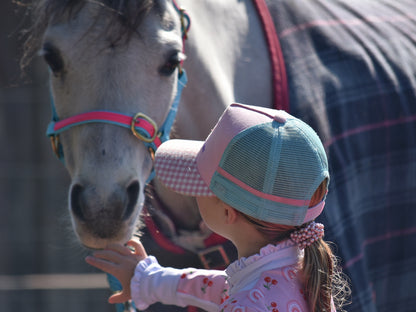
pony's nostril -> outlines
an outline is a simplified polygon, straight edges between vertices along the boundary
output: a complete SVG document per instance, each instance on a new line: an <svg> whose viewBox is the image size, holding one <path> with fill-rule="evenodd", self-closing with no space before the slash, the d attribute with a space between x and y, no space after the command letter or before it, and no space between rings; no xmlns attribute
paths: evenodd
<svg viewBox="0 0 416 312"><path fill-rule="evenodd" d="M129 218L133 212L137 203L139 195L140 187L140 183L136 180L135 179L127 188L127 197L128 199L126 209L123 217L123 221Z"/></svg>
<svg viewBox="0 0 416 312"><path fill-rule="evenodd" d="M98 196L96 190L97 188L93 186L86 186L79 184L74 184L71 189L70 194L70 208L74 217L81 222L86 222L95 227L99 227L103 224L107 223L124 221L130 218L134 211L137 204L140 190L140 184L136 179L126 187L128 188L123 188L117 185L113 187L114 191L110 197L103 199Z"/></svg>
<svg viewBox="0 0 416 312"><path fill-rule="evenodd" d="M70 204L73 214L79 219L83 221L85 221L85 216L83 212L83 203L82 194L84 189L81 185L77 184L76 184L72 186L72 187L70 195L70 200L71 200Z"/></svg>

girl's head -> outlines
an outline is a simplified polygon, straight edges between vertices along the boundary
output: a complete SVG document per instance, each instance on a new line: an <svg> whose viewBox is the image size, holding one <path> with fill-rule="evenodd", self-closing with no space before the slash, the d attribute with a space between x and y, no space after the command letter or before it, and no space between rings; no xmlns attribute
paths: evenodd
<svg viewBox="0 0 416 312"><path fill-rule="evenodd" d="M315 219L322 211L329 181L328 165L325 150L315 131L304 122L282 111L233 103L226 109L206 141L170 140L161 145L155 154L155 170L158 177L166 186L181 194L198 197L205 196L215 196L238 211L263 234L268 242L278 242L289 238L291 233ZM305 291L308 295L311 311L329 311L333 292L333 285L337 280L334 273L335 263L331 250L321 238L306 248L300 266L304 276Z"/></svg>
<svg viewBox="0 0 416 312"><path fill-rule="evenodd" d="M182 194L192 196L216 196L223 201L237 210L253 218L281 225L299 226L316 218L322 211L324 204L323 198L317 205L310 206L312 196L322 181L329 179L328 166L325 150L315 131L305 123L283 111L238 104L232 104L226 109L206 141L172 140L165 142L157 151L155 157L155 170L158 177L166 186Z"/></svg>

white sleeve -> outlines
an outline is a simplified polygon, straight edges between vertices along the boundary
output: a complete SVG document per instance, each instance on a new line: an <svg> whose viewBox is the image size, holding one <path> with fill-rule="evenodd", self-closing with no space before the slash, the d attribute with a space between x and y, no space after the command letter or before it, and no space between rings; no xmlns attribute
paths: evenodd
<svg viewBox="0 0 416 312"><path fill-rule="evenodd" d="M167 304L176 304L173 302L176 295L177 286L180 276L179 270L171 268L167 268L161 267L154 256L149 256L137 264L134 275L131 281L131 293L132 299L139 310L143 310L152 304L159 302Z"/></svg>
<svg viewBox="0 0 416 312"><path fill-rule="evenodd" d="M150 256L139 262L135 269L135 273L131 281L131 293L132 299L139 310L144 310L149 306L157 302L184 307L190 305L196 306L204 309L207 311L217 311L221 302L222 297L226 295L226 288L224 291L225 277L225 272L213 270L184 269L166 268L161 266L153 256Z"/></svg>

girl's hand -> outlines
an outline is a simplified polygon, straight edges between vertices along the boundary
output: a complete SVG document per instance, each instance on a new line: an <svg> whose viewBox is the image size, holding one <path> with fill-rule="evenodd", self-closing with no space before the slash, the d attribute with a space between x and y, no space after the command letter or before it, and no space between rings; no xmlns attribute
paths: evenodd
<svg viewBox="0 0 416 312"><path fill-rule="evenodd" d="M139 241L131 240L124 246L117 244L111 244L107 246L107 249L94 252L92 256L87 256L85 260L87 263L99 269L116 277L122 285L122 291L113 295L109 299L109 303L115 304L116 303L122 303L131 299L130 283L134 273L134 271L139 261L140 261L147 257L147 254L143 246ZM132 247L134 251L127 247L128 246Z"/></svg>

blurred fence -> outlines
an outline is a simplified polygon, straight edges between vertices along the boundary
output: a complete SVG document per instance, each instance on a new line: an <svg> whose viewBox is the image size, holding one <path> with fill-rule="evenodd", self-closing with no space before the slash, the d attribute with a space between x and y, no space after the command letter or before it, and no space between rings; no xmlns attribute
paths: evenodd
<svg viewBox="0 0 416 312"><path fill-rule="evenodd" d="M7 0L0 2L0 311L50 312L55 311L64 312L68 311L87 312L116 310L106 302L109 295L104 276L86 264L83 260L87 252L79 246L72 231L66 206L66 200L69 177L61 164L53 155L44 133L50 117L49 99L46 68L40 60L35 60L29 69L25 79L20 78L19 59L21 55L21 43L18 39L18 30L22 27L21 23L23 10L16 11L16 5Z"/></svg>

